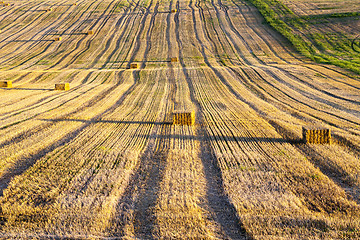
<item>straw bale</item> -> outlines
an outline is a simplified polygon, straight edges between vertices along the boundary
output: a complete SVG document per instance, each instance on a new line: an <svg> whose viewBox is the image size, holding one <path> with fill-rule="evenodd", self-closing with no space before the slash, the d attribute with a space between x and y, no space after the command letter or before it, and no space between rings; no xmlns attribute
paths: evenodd
<svg viewBox="0 0 360 240"><path fill-rule="evenodd" d="M5 88L11 88L12 86L12 81L0 81L0 87Z"/></svg>
<svg viewBox="0 0 360 240"><path fill-rule="evenodd" d="M173 124L176 125L194 125L195 123L195 112L193 111L174 111L173 114Z"/></svg>
<svg viewBox="0 0 360 240"><path fill-rule="evenodd" d="M69 83L62 83L58 84L55 84L55 90L64 90L66 91L70 89L70 87Z"/></svg>
<svg viewBox="0 0 360 240"><path fill-rule="evenodd" d="M139 67L138 63L131 63L130 65L130 69L135 69L139 68Z"/></svg>
<svg viewBox="0 0 360 240"><path fill-rule="evenodd" d="M303 136L303 140L305 143L318 144L330 144L332 139L331 138L331 130L327 128L317 127L303 127L302 130Z"/></svg>

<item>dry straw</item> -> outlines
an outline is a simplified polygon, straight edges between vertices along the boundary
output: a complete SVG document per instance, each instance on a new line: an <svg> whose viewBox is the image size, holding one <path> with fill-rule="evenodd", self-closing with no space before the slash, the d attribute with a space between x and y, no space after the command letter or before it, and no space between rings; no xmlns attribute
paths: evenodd
<svg viewBox="0 0 360 240"><path fill-rule="evenodd" d="M59 84L55 84L55 90L64 90L66 91L70 89L70 87L69 83L63 83Z"/></svg>
<svg viewBox="0 0 360 240"><path fill-rule="evenodd" d="M130 65L130 69L135 69L139 68L139 67L138 63L131 63Z"/></svg>
<svg viewBox="0 0 360 240"><path fill-rule="evenodd" d="M195 123L195 113L194 111L188 112L190 111L174 111L172 115L173 117L173 124L176 125L194 125Z"/></svg>
<svg viewBox="0 0 360 240"><path fill-rule="evenodd" d="M12 81L0 81L0 87L7 88L11 88L12 86Z"/></svg>
<svg viewBox="0 0 360 240"><path fill-rule="evenodd" d="M303 140L305 143L318 144L331 144L331 130L326 128L318 127L320 128L312 127L303 127L302 130L303 136Z"/></svg>

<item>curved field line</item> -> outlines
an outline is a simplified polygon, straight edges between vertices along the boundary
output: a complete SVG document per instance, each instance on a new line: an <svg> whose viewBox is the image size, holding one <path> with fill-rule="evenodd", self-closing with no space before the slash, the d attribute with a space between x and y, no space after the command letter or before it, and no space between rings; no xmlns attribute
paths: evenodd
<svg viewBox="0 0 360 240"><path fill-rule="evenodd" d="M15 34L20 35L18 36L25 35L32 30L33 30L32 25L38 24L38 22L36 18L35 20L31 21L31 24L27 26L24 30L28 29L27 32L20 31ZM41 40L44 40L46 34L43 34L40 39L36 39L39 41L35 41L35 43L31 45L28 49L32 49L41 44ZM16 59L20 56L24 57L23 54L18 54L10 58L6 59L7 62L11 60L15 60ZM24 48L24 46L20 46L13 52L17 52L21 51L22 52L21 48ZM47 14L45 19L48 18L50 18L50 16L51 15ZM64 22L68 19L65 17L64 20L61 21ZM65 16L66 11L61 15L64 16ZM40 22L46 22L44 19ZM33 40L34 36L29 40ZM15 35L12 35L8 37L12 37ZM45 29L42 31L40 31L41 34L41 32L45 31ZM60 23L56 25L59 26ZM46 31L52 31L50 30L52 29L48 30ZM2 47L7 47L6 45ZM41 14L40 16L42 16Z"/></svg>
<svg viewBox="0 0 360 240"><path fill-rule="evenodd" d="M49 69L54 68L62 62L67 58L68 58L68 55L73 55L71 59L67 61L65 66L61 68L63 69L67 67L76 61L76 59L80 58L80 56L87 52L91 47L91 43L93 39L93 38L90 39L85 42L85 46L84 48L80 47L82 46L82 42L87 38L83 37L80 41L78 41L74 49L67 55L61 58L54 64L47 69ZM113 12L114 12L116 8L116 7L121 3L116 1L112 1L103 12L101 16L94 22L90 28L91 29L98 29L98 32L94 34L96 35L100 33L97 33L100 31L110 17ZM107 17L103 20L102 21L104 15L108 12L109 12ZM110 9L112 5L114 5L111 10Z"/></svg>
<svg viewBox="0 0 360 240"><path fill-rule="evenodd" d="M31 57L27 59L27 60L20 63L19 65L22 65L38 56L42 55L41 54L46 52L52 45L51 43L50 45L46 45L48 46L44 48L46 49L38 50L38 52L36 53L31 53ZM75 12L75 14L81 14L81 16L85 14L88 11L85 11L82 13ZM49 29L47 28L43 30L51 33L52 29ZM91 3L88 7L89 10L91 6L97 2L94 1L92 5ZM100 5L100 3L98 3L95 9L99 7ZM44 57L37 61L38 62L44 58ZM46 37L47 36L43 36L42 39ZM91 14L87 16L90 17L91 15ZM76 24L76 23L77 22L73 23ZM37 44L36 42L35 44Z"/></svg>

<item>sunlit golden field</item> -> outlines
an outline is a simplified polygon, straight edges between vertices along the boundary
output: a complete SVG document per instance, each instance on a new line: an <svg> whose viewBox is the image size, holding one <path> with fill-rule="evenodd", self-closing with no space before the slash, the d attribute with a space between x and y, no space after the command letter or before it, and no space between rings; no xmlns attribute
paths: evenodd
<svg viewBox="0 0 360 240"><path fill-rule="evenodd" d="M0 81L12 81L12 88L0 87L0 238L5 239L360 239L360 75L335 66L316 63L298 53L288 40L270 27L255 7L245 0L43 0L8 0L9 7L0 3ZM282 0L297 16L359 11L360 4L353 0L347 0L353 7L330 0ZM302 142L302 127L323 127L331 129L332 144L311 144ZM341 34L344 29L352 29L349 39L357 35L357 21L316 22L313 29ZM172 112L195 112L195 125L172 125ZM70 91L53 90L57 83L70 83ZM137 63L139 68L130 68L131 63Z"/></svg>

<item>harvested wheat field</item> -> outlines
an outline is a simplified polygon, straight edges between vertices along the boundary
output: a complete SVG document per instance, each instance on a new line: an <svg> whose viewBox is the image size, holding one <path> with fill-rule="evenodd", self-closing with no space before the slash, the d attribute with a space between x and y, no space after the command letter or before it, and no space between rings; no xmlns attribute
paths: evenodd
<svg viewBox="0 0 360 240"><path fill-rule="evenodd" d="M59 0L43 1L8 0L9 6L0 6L0 81L12 84L0 86L0 238L7 239L359 239L360 234L360 76L338 66L316 63L297 52L289 41L265 22L258 10L247 0ZM283 2L293 9L299 4L297 15L316 14L313 1L289 0ZM317 22L318 31L340 30L340 25L325 23L325 29ZM314 129L309 136L323 140L303 141L303 129Z"/></svg>

